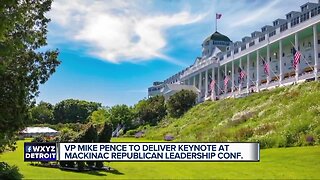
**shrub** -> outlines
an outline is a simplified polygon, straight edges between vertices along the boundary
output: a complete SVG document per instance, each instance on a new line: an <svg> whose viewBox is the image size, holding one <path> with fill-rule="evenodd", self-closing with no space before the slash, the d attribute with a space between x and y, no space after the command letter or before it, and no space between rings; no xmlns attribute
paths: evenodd
<svg viewBox="0 0 320 180"><path fill-rule="evenodd" d="M181 91L171 96L167 102L167 109L171 117L175 117L176 118L181 116L192 107L194 106L196 102L197 94L190 90L181 90Z"/></svg>
<svg viewBox="0 0 320 180"><path fill-rule="evenodd" d="M0 179L9 180L15 180L22 179L23 175L19 173L19 170L17 166L11 166L4 162L0 162Z"/></svg>

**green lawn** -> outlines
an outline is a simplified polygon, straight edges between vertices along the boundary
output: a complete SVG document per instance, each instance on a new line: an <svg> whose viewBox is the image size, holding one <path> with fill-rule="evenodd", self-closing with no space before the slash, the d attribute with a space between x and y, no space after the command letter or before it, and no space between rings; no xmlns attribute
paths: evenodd
<svg viewBox="0 0 320 180"><path fill-rule="evenodd" d="M166 162L154 163L136 162L126 163L122 162L112 163L108 165L117 170L114 172L105 172L89 174L87 173L78 173L56 169L30 166L29 163L23 162L23 141L19 141L17 150L13 152L6 152L0 156L0 161L5 161L12 165L17 165L26 179L96 179L100 178L104 179L125 178L130 178L140 179L144 178L148 179L153 178L161 179L174 178L194 178L198 179L219 178L282 178L304 178L319 178L320 176L319 166L320 162L320 147L318 146L287 148L278 148L261 150L261 162L249 163L218 163L207 162L203 163L192 163L188 162L182 163ZM131 142L137 141L137 139L122 138L118 139L114 139L114 141Z"/></svg>

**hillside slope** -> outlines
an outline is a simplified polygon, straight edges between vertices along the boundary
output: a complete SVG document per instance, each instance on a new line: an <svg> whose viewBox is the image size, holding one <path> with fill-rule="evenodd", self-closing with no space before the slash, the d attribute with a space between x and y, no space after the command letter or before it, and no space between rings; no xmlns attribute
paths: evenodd
<svg viewBox="0 0 320 180"><path fill-rule="evenodd" d="M205 142L232 141L259 141L264 148L277 147L298 146L312 144L319 144L320 138L320 82L308 82L302 84L278 88L268 91L253 94L245 98L233 99L229 99L213 102L209 101L198 105L194 107L179 119L167 118L154 127L148 128L146 132L146 138L153 139L163 139L164 136L169 134L174 136L176 141L201 141Z"/></svg>

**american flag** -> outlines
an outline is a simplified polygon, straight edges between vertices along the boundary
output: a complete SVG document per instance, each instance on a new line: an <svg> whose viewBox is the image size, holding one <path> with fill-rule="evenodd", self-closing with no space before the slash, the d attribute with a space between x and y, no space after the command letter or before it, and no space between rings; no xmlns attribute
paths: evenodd
<svg viewBox="0 0 320 180"><path fill-rule="evenodd" d="M215 80L212 80L210 84L210 89L213 90L215 85Z"/></svg>
<svg viewBox="0 0 320 180"><path fill-rule="evenodd" d="M246 72L245 71L241 69L240 75L240 79L244 79L245 75L246 77Z"/></svg>
<svg viewBox="0 0 320 180"><path fill-rule="evenodd" d="M295 70L297 68L297 64L300 63L300 59L302 55L300 51L297 51L294 47L293 50L293 57L294 55L293 66Z"/></svg>
<svg viewBox="0 0 320 180"><path fill-rule="evenodd" d="M229 77L227 75L224 80L224 85L226 88L229 80Z"/></svg>
<svg viewBox="0 0 320 180"><path fill-rule="evenodd" d="M222 16L222 14L220 14L216 13L216 19L220 19Z"/></svg>
<svg viewBox="0 0 320 180"><path fill-rule="evenodd" d="M267 63L263 58L264 70L265 74L268 76L269 76L269 63Z"/></svg>

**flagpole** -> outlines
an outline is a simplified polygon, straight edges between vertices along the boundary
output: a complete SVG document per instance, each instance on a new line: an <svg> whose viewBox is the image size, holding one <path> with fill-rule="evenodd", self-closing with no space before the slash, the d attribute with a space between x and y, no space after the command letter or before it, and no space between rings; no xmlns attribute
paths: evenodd
<svg viewBox="0 0 320 180"><path fill-rule="evenodd" d="M217 22L217 12L216 14L216 18L215 16L216 24L215 29L216 27L215 32L217 32L217 25L218 27Z"/></svg>

